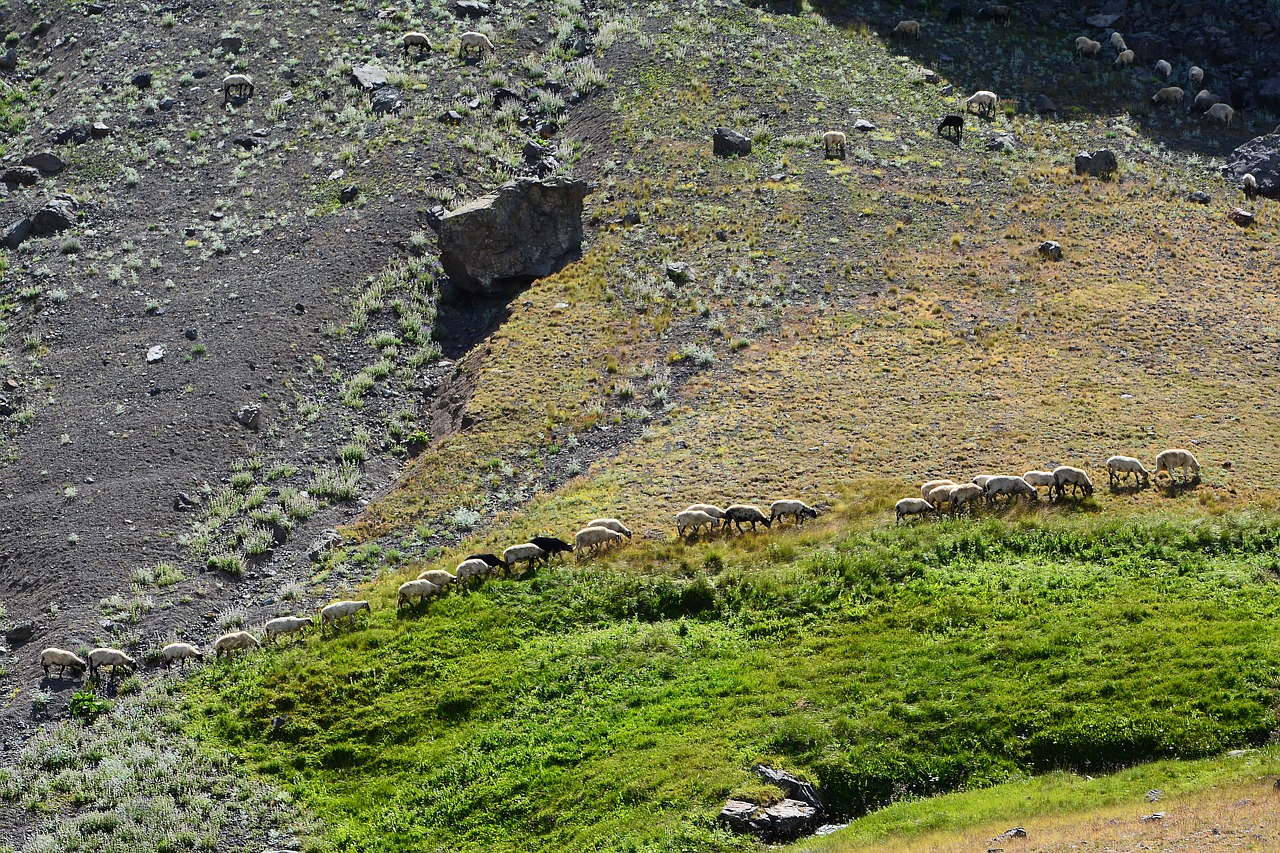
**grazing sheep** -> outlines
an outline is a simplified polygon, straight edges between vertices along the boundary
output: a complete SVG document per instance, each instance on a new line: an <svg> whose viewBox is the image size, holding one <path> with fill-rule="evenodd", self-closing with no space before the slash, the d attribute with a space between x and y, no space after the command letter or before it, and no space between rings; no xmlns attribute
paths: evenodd
<svg viewBox="0 0 1280 853"><path fill-rule="evenodd" d="M1182 103L1184 96L1184 90L1178 87L1164 87L1152 96L1152 102L1156 104L1161 104Z"/></svg>
<svg viewBox="0 0 1280 853"><path fill-rule="evenodd" d="M605 549L616 543L621 543L624 537L621 533L604 527L593 527L589 526L577 532L575 539L577 551L581 552L589 550L594 552Z"/></svg>
<svg viewBox="0 0 1280 853"><path fill-rule="evenodd" d="M995 5L980 8L977 14L978 19L983 20L988 20L994 23L1003 22L1005 27L1009 26L1011 15L1010 7L1006 5Z"/></svg>
<svg viewBox="0 0 1280 853"><path fill-rule="evenodd" d="M217 638L213 644L216 658L220 658L225 654L229 660L235 650L251 650L259 647L260 643L253 635L245 631L238 631L225 634Z"/></svg>
<svg viewBox="0 0 1280 853"><path fill-rule="evenodd" d="M986 483L996 475L979 474L972 478L973 483L985 489Z"/></svg>
<svg viewBox="0 0 1280 853"><path fill-rule="evenodd" d="M938 135L947 138L952 138L958 145L962 140L964 122L963 115L947 114L939 124L937 130Z"/></svg>
<svg viewBox="0 0 1280 853"><path fill-rule="evenodd" d="M936 510L941 511L943 507L948 501L951 491L957 484L951 483L936 486L930 490L924 497L925 500L934 506Z"/></svg>
<svg viewBox="0 0 1280 853"><path fill-rule="evenodd" d="M919 22L914 20L903 20L897 24L891 34L894 36L904 36L913 35L917 41L920 39L921 26Z"/></svg>
<svg viewBox="0 0 1280 853"><path fill-rule="evenodd" d="M1026 482L1034 487L1044 486L1049 488L1051 495L1056 483L1053 473L1046 471L1029 471L1023 474L1023 478Z"/></svg>
<svg viewBox="0 0 1280 853"><path fill-rule="evenodd" d="M1245 173L1241 179L1242 190L1247 200L1252 200L1256 199L1260 191L1256 177L1251 173Z"/></svg>
<svg viewBox="0 0 1280 853"><path fill-rule="evenodd" d="M1167 472L1171 480L1173 480L1173 468L1182 468L1184 476L1184 482L1189 481L1190 474L1194 474L1198 478L1201 468L1193 453L1184 449L1167 449L1156 456L1156 468L1153 477L1158 478L1162 472Z"/></svg>
<svg viewBox="0 0 1280 853"><path fill-rule="evenodd" d="M1118 486L1121 479L1119 475L1123 474L1126 481L1129 474L1133 474L1135 481L1140 480L1144 486L1149 484L1149 472L1137 458L1119 455L1115 455L1106 459L1106 465L1109 477L1109 485Z"/></svg>
<svg viewBox="0 0 1280 853"><path fill-rule="evenodd" d="M354 627L357 613L361 610L371 611L370 603L366 600L345 600L329 604L321 609L320 613L322 634L326 626L333 625L336 631L339 621L345 619L350 626Z"/></svg>
<svg viewBox="0 0 1280 853"><path fill-rule="evenodd" d="M522 543L505 548L502 559L512 568L519 562L525 562L534 566L539 560L547 557L547 552L532 543Z"/></svg>
<svg viewBox="0 0 1280 853"><path fill-rule="evenodd" d="M594 519L587 523L584 527L603 527L619 533L628 538L632 538L632 532L623 524L619 520L612 518Z"/></svg>
<svg viewBox="0 0 1280 853"><path fill-rule="evenodd" d="M946 20L947 24L952 25L961 23L963 18L963 7L960 5L953 5L948 10Z"/></svg>
<svg viewBox="0 0 1280 853"><path fill-rule="evenodd" d="M696 536L703 524L707 525L709 532L714 530L720 519L724 518L723 510L718 518L705 511L691 508L676 514L675 518L678 537L684 537L686 528L691 530L692 535Z"/></svg>
<svg viewBox="0 0 1280 853"><path fill-rule="evenodd" d="M429 581L443 588L457 583L457 576L442 569L432 569L421 572L416 579Z"/></svg>
<svg viewBox="0 0 1280 853"><path fill-rule="evenodd" d="M1220 121L1229 129L1233 119L1234 110L1230 105L1223 103L1217 103L1212 106L1206 111L1205 115Z"/></svg>
<svg viewBox="0 0 1280 853"><path fill-rule="evenodd" d="M1156 62L1154 67L1156 71L1163 74L1167 80L1172 75L1172 68L1169 62L1163 59Z"/></svg>
<svg viewBox="0 0 1280 853"><path fill-rule="evenodd" d="M420 603L425 601L429 597L434 597L442 593L442 587L428 580L414 580L403 583L398 587L397 598L397 611L405 604L412 604L412 599L416 597Z"/></svg>
<svg viewBox="0 0 1280 853"><path fill-rule="evenodd" d="M794 517L798 525L803 525L805 518L817 519L818 511L799 500L791 499L782 499L772 503L770 507L770 522L777 521L785 516L790 515Z"/></svg>
<svg viewBox="0 0 1280 853"><path fill-rule="evenodd" d="M464 57L473 49L481 53L488 51L494 51L494 46L486 35L482 33L473 31L463 32L459 37L459 56Z"/></svg>
<svg viewBox="0 0 1280 853"><path fill-rule="evenodd" d="M1118 54L1113 66L1118 67L1116 68L1131 66L1135 59L1135 53L1131 50L1127 49L1122 51Z"/></svg>
<svg viewBox="0 0 1280 853"><path fill-rule="evenodd" d="M971 506L974 499L984 494L983 487L971 483L950 486L946 496L953 515L957 515L961 507L967 504Z"/></svg>
<svg viewBox="0 0 1280 853"><path fill-rule="evenodd" d="M222 83L224 95L224 105L233 97L245 97L252 96L255 87L251 78L244 74L232 74L225 77Z"/></svg>
<svg viewBox="0 0 1280 853"><path fill-rule="evenodd" d="M1110 37L1110 44L1119 54L1127 50L1127 46L1121 33L1114 31Z"/></svg>
<svg viewBox="0 0 1280 853"><path fill-rule="evenodd" d="M844 159L846 155L846 144L847 138L845 133L838 131L828 131L822 136L824 147L824 154L827 159L833 157L833 150L839 153L835 155L840 159Z"/></svg>
<svg viewBox="0 0 1280 853"><path fill-rule="evenodd" d="M543 549L550 556L565 553L572 553L573 547L571 544L559 538L544 536L535 536L530 539L531 543Z"/></svg>
<svg viewBox="0 0 1280 853"><path fill-rule="evenodd" d="M1010 503L1015 502L1018 495L1025 495L1033 501L1038 501L1038 491L1020 476L1004 475L990 477L983 488L987 503L994 504L1000 496L1006 496L1010 498Z"/></svg>
<svg viewBox="0 0 1280 853"><path fill-rule="evenodd" d="M1200 85L1204 77L1204 73L1203 69L1197 66L1191 66L1188 71L1188 78L1190 83L1194 86Z"/></svg>
<svg viewBox="0 0 1280 853"><path fill-rule="evenodd" d="M305 632L306 628L313 624L313 620L305 617L289 616L284 616L271 619L264 624L262 629L264 639L274 643L277 637L281 635Z"/></svg>
<svg viewBox="0 0 1280 853"><path fill-rule="evenodd" d="M1195 97L1189 110L1189 113L1194 114L1205 113L1214 105L1221 102L1221 98L1213 94L1206 89L1202 89Z"/></svg>
<svg viewBox="0 0 1280 853"><path fill-rule="evenodd" d="M479 560L485 563L491 569L499 568L505 570L510 568L506 562L492 553L470 554L463 561Z"/></svg>
<svg viewBox="0 0 1280 853"><path fill-rule="evenodd" d="M1081 490L1085 496L1093 495L1094 487L1087 473L1081 469L1065 465L1061 465L1054 469L1053 474L1055 482L1054 489L1058 497L1065 497L1066 487L1071 486L1073 497Z"/></svg>
<svg viewBox="0 0 1280 853"><path fill-rule="evenodd" d="M71 652L53 647L43 649L40 655L40 662L47 678L52 665L59 667L59 677L63 676L67 668L71 669L74 674L83 674L87 666L86 661Z"/></svg>
<svg viewBox="0 0 1280 853"><path fill-rule="evenodd" d="M428 38L424 33L414 31L404 33L402 37L402 46L404 54L407 55L411 47L417 47L419 57L425 52L430 52L432 47Z"/></svg>
<svg viewBox="0 0 1280 853"><path fill-rule="evenodd" d="M950 485L955 484L951 479L936 479L925 482L922 486L921 491L922 498L928 500L928 493L939 486Z"/></svg>
<svg viewBox="0 0 1280 853"><path fill-rule="evenodd" d="M488 576L494 567L484 560L477 558L470 558L458 564L455 570L456 579L460 585L467 586L473 578L483 579Z"/></svg>
<svg viewBox="0 0 1280 853"><path fill-rule="evenodd" d="M898 501L895 506L895 524L900 523L904 517L912 515L918 515L936 512L935 507L926 500L919 498L905 498Z"/></svg>
<svg viewBox="0 0 1280 853"><path fill-rule="evenodd" d="M751 523L753 532L757 530L756 523L763 523L766 528L771 528L772 520L765 516L759 508L753 505L735 505L728 506L725 510L724 525L726 529L730 523L734 524L739 534L743 533L742 523Z"/></svg>
<svg viewBox="0 0 1280 853"><path fill-rule="evenodd" d="M188 660L192 659L203 660L203 653L197 646L182 642L176 642L164 646L161 651L162 659L166 670L173 661L180 661L180 668L184 670Z"/></svg>
<svg viewBox="0 0 1280 853"><path fill-rule="evenodd" d="M131 672L137 668L135 660L120 650L109 648L96 648L90 651L88 658L89 673L92 678L102 666L111 666L113 679L120 667L124 667Z"/></svg>
<svg viewBox="0 0 1280 853"><path fill-rule="evenodd" d="M1075 49L1077 56L1091 56L1098 57L1101 53L1102 47L1102 43L1084 36L1076 37L1075 44Z"/></svg>
<svg viewBox="0 0 1280 853"><path fill-rule="evenodd" d="M998 96L995 93L988 90L979 90L963 101L967 113L971 107L976 106L981 114L987 115L989 117L993 116L999 100Z"/></svg>

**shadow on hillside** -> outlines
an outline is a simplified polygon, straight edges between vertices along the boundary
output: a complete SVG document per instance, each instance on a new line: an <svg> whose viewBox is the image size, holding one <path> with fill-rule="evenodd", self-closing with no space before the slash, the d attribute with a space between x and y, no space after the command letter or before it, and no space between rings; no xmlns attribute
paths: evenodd
<svg viewBox="0 0 1280 853"><path fill-rule="evenodd" d="M1197 475L1188 481L1169 480L1169 482L1154 486L1157 489L1165 496L1171 498L1176 498L1195 490L1201 485L1201 477Z"/></svg>

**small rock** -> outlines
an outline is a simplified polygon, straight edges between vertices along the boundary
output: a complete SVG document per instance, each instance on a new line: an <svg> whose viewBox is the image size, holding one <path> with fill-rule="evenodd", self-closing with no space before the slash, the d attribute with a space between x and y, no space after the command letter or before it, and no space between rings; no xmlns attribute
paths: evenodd
<svg viewBox="0 0 1280 853"><path fill-rule="evenodd" d="M0 182L20 186L34 186L39 180L41 175L39 170L30 166L13 166L0 173Z"/></svg>
<svg viewBox="0 0 1280 853"><path fill-rule="evenodd" d="M104 13L107 8L105 5L98 3L89 3L84 8L86 14L91 15L100 15Z"/></svg>
<svg viewBox="0 0 1280 853"><path fill-rule="evenodd" d="M264 144L261 139L251 136L236 137L232 140L233 144L243 148L245 151L251 151L255 148Z"/></svg>
<svg viewBox="0 0 1280 853"><path fill-rule="evenodd" d="M457 17L477 18L489 15L491 11L490 5L480 0L458 0L454 6L454 12Z"/></svg>
<svg viewBox="0 0 1280 853"><path fill-rule="evenodd" d="M348 185L339 191L339 201L342 203L349 203L355 200L359 193L359 189L357 185L353 183Z"/></svg>
<svg viewBox="0 0 1280 853"><path fill-rule="evenodd" d="M235 421L245 427L251 429L256 429L260 420L260 410L258 406L251 404L246 404L238 409L234 416Z"/></svg>
<svg viewBox="0 0 1280 853"><path fill-rule="evenodd" d="M1027 831L1022 827L1014 827L1004 832L992 839L992 843L997 843L1016 839L1027 838Z"/></svg>
<svg viewBox="0 0 1280 853"><path fill-rule="evenodd" d="M632 227L640 224L641 218L638 212L634 210L629 210L620 218L619 223L625 226ZM717 234L722 234L725 232L722 231Z"/></svg>
<svg viewBox="0 0 1280 853"><path fill-rule="evenodd" d="M35 624L29 621L25 621L16 624L5 632L5 638L10 647L15 647L29 641L35 633Z"/></svg>
<svg viewBox="0 0 1280 853"><path fill-rule="evenodd" d="M304 304L300 302L294 304L292 311L295 315L301 315L306 312L306 308Z"/></svg>
<svg viewBox="0 0 1280 853"><path fill-rule="evenodd" d="M52 152L45 151L30 154L23 158L22 165L35 168L44 174L55 174L65 168L65 162Z"/></svg>
<svg viewBox="0 0 1280 853"><path fill-rule="evenodd" d="M387 84L387 74L384 68L371 64L364 64L353 67L351 74L353 83L366 91L372 91Z"/></svg>
<svg viewBox="0 0 1280 853"><path fill-rule="evenodd" d="M1037 250L1040 255L1052 261L1060 261L1062 257L1062 249L1059 243L1055 241L1044 241L1039 245Z"/></svg>
<svg viewBox="0 0 1280 853"><path fill-rule="evenodd" d="M133 86L141 89L150 88L152 84L153 76L151 72L139 72L132 77L130 81Z"/></svg>
<svg viewBox="0 0 1280 853"><path fill-rule="evenodd" d="M158 106L161 112L166 112L171 111L177 103L175 99L171 97L164 97L159 101Z"/></svg>
<svg viewBox="0 0 1280 853"><path fill-rule="evenodd" d="M1207 193L1203 191L1195 191L1189 196L1189 200L1195 203L1205 205L1211 203L1212 197Z"/></svg>
<svg viewBox="0 0 1280 853"><path fill-rule="evenodd" d="M1154 822L1163 820L1166 816L1167 812L1161 811L1143 816L1139 819L1143 822Z"/></svg>
<svg viewBox="0 0 1280 853"><path fill-rule="evenodd" d="M161 362L165 358L166 352L163 346L159 345L155 345L148 349L146 356L146 360L147 364L153 364Z"/></svg>
<svg viewBox="0 0 1280 853"><path fill-rule="evenodd" d="M1095 177L1108 178L1114 175L1118 168L1118 162L1113 152L1109 149L1101 149L1091 152L1080 152L1075 158L1074 164L1076 174L1080 175L1087 174Z"/></svg>
<svg viewBox="0 0 1280 853"><path fill-rule="evenodd" d="M688 282L694 278L693 272L688 264L683 262L671 262L666 265L666 274L669 280L677 284L683 284Z"/></svg>
<svg viewBox="0 0 1280 853"><path fill-rule="evenodd" d="M984 143L986 150L994 152L1002 152L1006 154L1012 154L1017 150L1015 137L1009 134L1002 134L990 137Z"/></svg>
<svg viewBox="0 0 1280 853"><path fill-rule="evenodd" d="M1047 96L1042 94L1035 94L1032 100L1032 106L1035 111L1040 114L1058 113L1058 107L1055 101Z"/></svg>
<svg viewBox="0 0 1280 853"><path fill-rule="evenodd" d="M1148 791L1144 797L1145 801L1150 802L1156 802L1163 798L1163 792L1158 789L1152 789Z"/></svg>
<svg viewBox="0 0 1280 853"><path fill-rule="evenodd" d="M90 129L83 125L77 124L64 129L53 136L53 141L57 144L80 144L88 140L90 136Z"/></svg>
<svg viewBox="0 0 1280 853"><path fill-rule="evenodd" d="M110 135L112 131L110 127L101 121L96 121L91 127L91 133L94 138L103 138Z"/></svg>
<svg viewBox="0 0 1280 853"><path fill-rule="evenodd" d="M1233 463L1230 461L1225 461L1221 464L1224 470L1229 470L1233 467Z"/></svg>
<svg viewBox="0 0 1280 853"><path fill-rule="evenodd" d="M539 162L550 155L552 150L551 146L541 144L532 140L527 140L522 151L522 156L526 164L533 165Z"/></svg>
<svg viewBox="0 0 1280 853"><path fill-rule="evenodd" d="M713 153L717 156L745 156L750 154L752 150L752 140L738 132L718 126L713 133Z"/></svg>
<svg viewBox="0 0 1280 853"><path fill-rule="evenodd" d="M76 214L73 200L68 197L60 196L51 200L31 217L31 235L39 237L50 236L72 227L76 221Z"/></svg>
<svg viewBox="0 0 1280 853"><path fill-rule="evenodd" d="M184 335L186 339L190 341L196 341L199 335L197 328L189 328L184 331Z"/></svg>
<svg viewBox="0 0 1280 853"><path fill-rule="evenodd" d="M234 36L220 38L219 45L220 50L225 54L239 54L243 48L243 38Z"/></svg>
<svg viewBox="0 0 1280 853"><path fill-rule="evenodd" d="M388 85L380 87L374 91L371 100L371 110L378 115L397 112L402 106L399 89Z"/></svg>
<svg viewBox="0 0 1280 853"><path fill-rule="evenodd" d="M308 558L313 562L318 562L324 554L342 544L342 536L335 529L326 529L314 539L308 548Z"/></svg>
<svg viewBox="0 0 1280 853"><path fill-rule="evenodd" d="M199 505L190 496L185 493L178 493L174 499L174 511L179 512L192 512Z"/></svg>
<svg viewBox="0 0 1280 853"><path fill-rule="evenodd" d="M1125 17L1123 13L1104 13L1094 15L1086 19L1086 23L1099 29L1115 29L1120 30L1124 29Z"/></svg>
<svg viewBox="0 0 1280 853"><path fill-rule="evenodd" d="M492 97L492 101L494 109L500 109L504 103L510 101L523 102L523 99L515 92L509 88L501 87L494 90Z"/></svg>
<svg viewBox="0 0 1280 853"><path fill-rule="evenodd" d="M1230 220L1239 226L1246 227L1251 226L1255 221L1255 214L1239 207L1234 207L1227 215Z"/></svg>
<svg viewBox="0 0 1280 853"><path fill-rule="evenodd" d="M451 109L441 114L437 120L442 123L449 124L460 124L464 117L455 110Z"/></svg>
<svg viewBox="0 0 1280 853"><path fill-rule="evenodd" d="M868 132L876 130L877 126L872 122L866 119L859 119L854 122L853 129L862 132Z"/></svg>
<svg viewBox="0 0 1280 853"><path fill-rule="evenodd" d="M15 70L18 62L16 48L10 47L9 49L0 54L0 69L9 70Z"/></svg>

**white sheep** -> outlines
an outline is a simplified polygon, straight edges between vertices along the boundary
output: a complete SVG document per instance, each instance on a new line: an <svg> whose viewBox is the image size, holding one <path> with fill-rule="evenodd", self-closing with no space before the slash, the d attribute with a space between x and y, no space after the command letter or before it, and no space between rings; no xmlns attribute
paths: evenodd
<svg viewBox="0 0 1280 853"><path fill-rule="evenodd" d="M921 497L927 500L929 492L939 486L956 484L952 480L946 479L937 479L926 481L921 488Z"/></svg>
<svg viewBox="0 0 1280 853"><path fill-rule="evenodd" d="M677 529L678 537L684 537L686 529L690 529L692 534L696 536L702 526L707 524L709 531L713 531L719 522L724 516L722 511L719 517L714 516L705 511L691 508L676 514L675 518Z"/></svg>
<svg viewBox="0 0 1280 853"><path fill-rule="evenodd" d="M833 156L833 151L838 152L835 156L844 159L846 155L846 146L847 138L845 132L835 131L826 131L822 137L825 157L830 158Z"/></svg>
<svg viewBox="0 0 1280 853"><path fill-rule="evenodd" d="M978 108L979 112L988 116L993 116L999 101L998 97L995 93L988 90L979 90L963 101L966 112L970 111L970 107L975 106Z"/></svg>
<svg viewBox="0 0 1280 853"><path fill-rule="evenodd" d="M398 589L397 598L397 611L403 605L412 603L412 599L416 597L420 603L430 597L434 597L442 593L442 587L428 580L412 580L401 584Z"/></svg>
<svg viewBox="0 0 1280 853"><path fill-rule="evenodd" d="M521 543L507 548L503 551L502 560L507 563L509 567L513 568L517 562L525 562L534 565L540 560L547 556L546 551L538 546L531 543Z"/></svg>
<svg viewBox="0 0 1280 853"><path fill-rule="evenodd" d="M87 666L86 661L71 652L54 647L43 649L40 655L40 662L43 668L45 676L48 678L50 667L55 666L59 667L59 677L63 676L67 668L71 669L74 674L83 674Z"/></svg>
<svg viewBox="0 0 1280 853"><path fill-rule="evenodd" d="M913 35L918 41L920 38L921 27L919 22L914 20L902 20L896 25L891 34L894 36L904 36Z"/></svg>
<svg viewBox="0 0 1280 853"><path fill-rule="evenodd" d="M484 579L490 574L492 567L482 559L469 559L459 563L455 570L455 575L459 584L468 585L472 578Z"/></svg>
<svg viewBox="0 0 1280 853"><path fill-rule="evenodd" d="M794 499L782 499L772 503L770 507L770 521L777 521L785 516L789 515L794 517L798 525L803 525L805 518L817 519L818 511L801 501Z"/></svg>
<svg viewBox="0 0 1280 853"><path fill-rule="evenodd" d="M161 656L166 669L175 661L180 662L180 667L184 670L188 660L194 659L202 661L204 656L202 651L195 645L183 642L173 642L161 648Z"/></svg>
<svg viewBox="0 0 1280 853"><path fill-rule="evenodd" d="M980 474L972 478L972 482L977 485L984 488L989 480L993 478L996 475Z"/></svg>
<svg viewBox="0 0 1280 853"><path fill-rule="evenodd" d="M1157 455L1154 477L1158 478L1162 472L1167 472L1171 480L1173 480L1173 469L1181 467L1185 481L1189 481L1190 475L1199 476L1201 467L1195 457L1190 451L1183 449L1167 449Z"/></svg>
<svg viewBox="0 0 1280 853"><path fill-rule="evenodd" d="M632 538L632 531L626 527L623 523L616 519L612 518L602 518L593 520L587 523L584 527L603 527L619 533L628 538Z"/></svg>
<svg viewBox="0 0 1280 853"><path fill-rule="evenodd" d="M1184 90L1179 87L1166 87L1161 89L1151 97L1152 103L1159 104L1182 103L1184 96Z"/></svg>
<svg viewBox="0 0 1280 853"><path fill-rule="evenodd" d="M350 626L354 626L357 613L362 610L371 611L370 603L366 600L344 600L329 604L320 610L321 629L323 633L326 626L333 625L336 631L340 620L346 620Z"/></svg>
<svg viewBox="0 0 1280 853"><path fill-rule="evenodd" d="M990 477L983 488L988 503L995 503L1000 496L1009 496L1011 504L1020 495L1025 495L1033 501L1038 501L1038 494L1036 489L1019 476L1003 475Z"/></svg>
<svg viewBox="0 0 1280 853"><path fill-rule="evenodd" d="M957 484L951 483L936 486L929 491L924 497L925 500L934 506L936 510L941 511L944 504L947 504L951 492Z"/></svg>
<svg viewBox="0 0 1280 853"><path fill-rule="evenodd" d="M1125 52L1127 50L1127 46L1123 37L1122 34L1117 31L1113 31L1110 38L1110 45L1119 53Z"/></svg>
<svg viewBox="0 0 1280 853"><path fill-rule="evenodd" d="M714 505L696 503L687 507L685 511L694 512L702 512L712 517L713 521L711 527L713 529L722 522L725 516L725 510Z"/></svg>
<svg viewBox="0 0 1280 853"><path fill-rule="evenodd" d="M575 542L576 550L581 553L589 550L593 552L606 549L612 545L621 543L624 537L620 532L604 527L596 527L588 526L578 531L575 535Z"/></svg>
<svg viewBox="0 0 1280 853"><path fill-rule="evenodd" d="M1079 56L1096 56L1100 55L1102 48L1102 43L1084 36L1076 37L1075 44L1076 54Z"/></svg>
<svg viewBox="0 0 1280 853"><path fill-rule="evenodd" d="M455 584L458 580L456 574L451 574L447 570L439 569L429 569L420 573L417 578L419 580L426 580L436 584L443 588Z"/></svg>
<svg viewBox="0 0 1280 853"><path fill-rule="evenodd" d="M430 52L432 47L428 38L425 34L421 32L414 31L404 33L401 40L404 54L407 55L411 47L416 47L418 50L418 55L421 56L423 52Z"/></svg>
<svg viewBox="0 0 1280 853"><path fill-rule="evenodd" d="M459 37L459 56L464 57L470 50L474 49L482 53L486 51L494 51L494 46L488 37L483 33L472 31L462 33Z"/></svg>
<svg viewBox="0 0 1280 853"><path fill-rule="evenodd" d="M1156 71L1163 74L1167 80L1172 75L1172 67L1168 61L1162 59L1156 62L1154 67Z"/></svg>
<svg viewBox="0 0 1280 853"><path fill-rule="evenodd" d="M973 500L984 494L984 488L969 482L968 484L960 484L949 487L946 498L953 515L957 515L961 507L967 504L972 504Z"/></svg>
<svg viewBox="0 0 1280 853"><path fill-rule="evenodd" d="M289 616L283 616L274 618L265 623L262 628L264 639L274 643L277 637L282 635L305 632L306 628L313 624L313 620L305 617Z"/></svg>
<svg viewBox="0 0 1280 853"><path fill-rule="evenodd" d="M1086 472L1082 469L1066 465L1060 465L1054 469L1053 474L1055 482L1054 490L1059 497L1064 497L1067 485L1071 487L1073 496L1082 490L1085 496L1093 495L1094 489L1093 483Z"/></svg>
<svg viewBox="0 0 1280 853"><path fill-rule="evenodd" d="M1132 50L1126 49L1119 53L1113 65L1117 68L1131 66L1135 59L1135 55Z"/></svg>
<svg viewBox="0 0 1280 853"><path fill-rule="evenodd" d="M259 647L260 643L253 635L246 631L238 631L225 634L217 638L213 644L216 658L220 658L225 654L229 660L235 650L251 650Z"/></svg>
<svg viewBox="0 0 1280 853"><path fill-rule="evenodd" d="M763 523L767 529L772 526L772 520L764 515L760 509L753 505L735 505L728 506L725 510L724 527L727 528L730 523L734 524L739 534L743 532L742 523L751 523L753 532L757 530L757 523Z"/></svg>
<svg viewBox="0 0 1280 853"><path fill-rule="evenodd" d="M1193 86L1198 86L1203 81L1204 75L1203 69L1197 66L1191 66L1188 71L1188 79Z"/></svg>
<svg viewBox="0 0 1280 853"><path fill-rule="evenodd" d="M1255 200L1259 194L1260 190L1256 177L1251 173L1245 173L1241 179L1241 188L1247 200Z"/></svg>
<svg viewBox="0 0 1280 853"><path fill-rule="evenodd" d="M226 76L222 82L225 103L233 97L243 97L252 96L255 87L252 79L248 75L238 73Z"/></svg>
<svg viewBox="0 0 1280 853"><path fill-rule="evenodd" d="M1216 103L1207 110L1205 115L1220 121L1228 128L1231 126L1233 118L1234 112L1233 108L1228 104L1224 103Z"/></svg>
<svg viewBox="0 0 1280 853"><path fill-rule="evenodd" d="M1133 473L1135 481L1141 480L1142 485L1149 484L1150 473L1137 458L1127 456L1116 455L1108 458L1105 462L1109 477L1109 485L1117 486L1122 478L1120 474L1124 475L1123 479L1127 480L1129 475Z"/></svg>
<svg viewBox="0 0 1280 853"><path fill-rule="evenodd" d="M895 505L895 524L901 522L905 516L918 515L935 512L936 508L926 500L919 498L905 498L898 501Z"/></svg>
<svg viewBox="0 0 1280 853"><path fill-rule="evenodd" d="M95 676L102 666L111 666L113 679L118 670L123 667L132 673L136 668L136 661L121 650L109 648L95 648L88 654L89 676Z"/></svg>
<svg viewBox="0 0 1280 853"><path fill-rule="evenodd" d="M1055 478L1052 472L1048 471L1029 471L1023 474L1023 478L1026 482L1034 487L1044 486L1048 488L1051 494L1056 484Z"/></svg>

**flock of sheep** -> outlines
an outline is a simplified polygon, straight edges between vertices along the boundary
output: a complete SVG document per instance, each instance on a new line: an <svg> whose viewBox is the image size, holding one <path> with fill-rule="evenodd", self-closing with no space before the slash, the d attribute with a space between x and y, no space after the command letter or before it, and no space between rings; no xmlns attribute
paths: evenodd
<svg viewBox="0 0 1280 853"><path fill-rule="evenodd" d="M895 524L907 517L938 513L945 506L952 516L958 515L961 509L967 506L972 510L980 498L988 505L994 505L1004 496L1010 504L1023 495L1033 502L1039 499L1038 486L1047 487L1050 498L1064 498L1069 487L1073 496L1080 494L1088 496L1094 492L1094 485L1085 470L1064 464L1051 471L1029 471L1022 475L977 475L970 483L956 483L948 479L926 481L921 488L921 498L904 498L895 504ZM1137 458L1119 455L1110 457L1106 462L1110 486L1117 486L1133 477L1135 485L1148 485L1152 478L1164 473L1172 480L1174 469L1181 469L1184 481L1199 475L1200 465L1192 453L1184 449L1168 449L1157 455L1154 476Z"/></svg>

